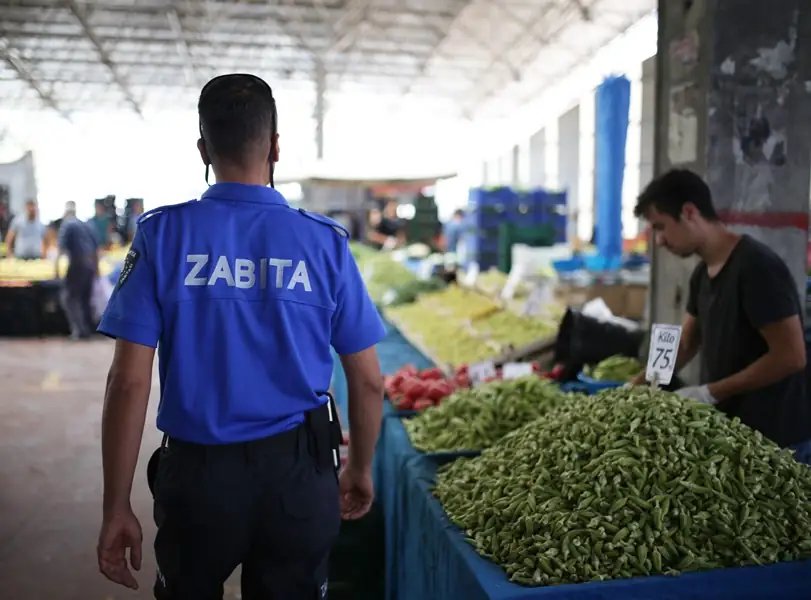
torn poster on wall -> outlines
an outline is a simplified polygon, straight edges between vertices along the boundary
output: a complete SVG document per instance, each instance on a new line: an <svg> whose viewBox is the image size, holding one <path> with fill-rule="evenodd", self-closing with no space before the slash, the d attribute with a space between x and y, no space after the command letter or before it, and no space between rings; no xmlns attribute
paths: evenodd
<svg viewBox="0 0 811 600"><path fill-rule="evenodd" d="M683 165L694 163L698 157L699 138L698 133L698 115L699 89L696 84L684 84L671 87L669 98L668 153L668 160L672 166Z"/></svg>

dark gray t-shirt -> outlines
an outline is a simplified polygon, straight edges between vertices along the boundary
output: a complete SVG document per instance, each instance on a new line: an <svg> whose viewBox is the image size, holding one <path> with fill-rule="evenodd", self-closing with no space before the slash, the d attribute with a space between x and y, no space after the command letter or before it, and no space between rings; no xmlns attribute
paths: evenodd
<svg viewBox="0 0 811 600"><path fill-rule="evenodd" d="M767 352L768 346L759 331L765 325L796 315L804 317L795 282L783 260L765 245L748 236L743 236L720 272L711 279L703 262L696 267L691 278L687 311L696 318L701 342L701 384L718 381L743 370ZM800 372L759 390L738 395L721 402L718 407L730 417L735 417L781 446L789 446L811 439L811 408L806 393L806 373Z"/></svg>

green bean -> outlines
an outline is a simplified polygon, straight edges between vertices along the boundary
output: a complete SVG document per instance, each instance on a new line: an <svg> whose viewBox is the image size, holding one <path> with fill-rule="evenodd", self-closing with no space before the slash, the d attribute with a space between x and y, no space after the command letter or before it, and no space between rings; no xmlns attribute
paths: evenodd
<svg viewBox="0 0 811 600"><path fill-rule="evenodd" d="M712 408L668 393L641 388L620 388L575 401L555 403L543 416L501 437L475 459L460 459L439 469L434 492L451 520L466 532L477 552L502 566L513 581L532 586L614 579L644 575L675 575L688 571L770 563L811 558L811 470L753 430Z"/></svg>

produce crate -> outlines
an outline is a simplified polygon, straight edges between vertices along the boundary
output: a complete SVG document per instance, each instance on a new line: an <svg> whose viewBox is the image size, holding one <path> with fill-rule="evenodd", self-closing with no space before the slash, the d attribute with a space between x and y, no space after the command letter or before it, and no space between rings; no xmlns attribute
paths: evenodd
<svg viewBox="0 0 811 600"><path fill-rule="evenodd" d="M470 208L478 208L501 211L514 206L517 202L518 196L514 190L508 187L499 187L495 188L474 188L470 190L468 199Z"/></svg>
<svg viewBox="0 0 811 600"><path fill-rule="evenodd" d="M587 394L592 395L607 389L612 389L626 385L622 382L601 381L592 378L581 372L577 375L577 380L585 386L585 391Z"/></svg>

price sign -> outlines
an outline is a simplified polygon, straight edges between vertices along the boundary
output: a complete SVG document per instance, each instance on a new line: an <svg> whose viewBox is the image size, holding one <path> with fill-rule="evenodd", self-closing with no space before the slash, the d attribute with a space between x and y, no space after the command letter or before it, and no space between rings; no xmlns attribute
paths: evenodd
<svg viewBox="0 0 811 600"><path fill-rule="evenodd" d="M666 385L670 383L675 367L682 328L678 325L654 324L651 332L649 353L646 370L646 380L657 384Z"/></svg>
<svg viewBox="0 0 811 600"><path fill-rule="evenodd" d="M524 307L524 314L527 316L537 316L553 301L553 295L551 285L546 279L534 287L531 292Z"/></svg>
<svg viewBox="0 0 811 600"><path fill-rule="evenodd" d="M422 280L428 280L433 276L434 266L433 262L427 260L423 260L420 264L418 270L418 278Z"/></svg>
<svg viewBox="0 0 811 600"><path fill-rule="evenodd" d="M505 363L502 368L502 378L505 380L512 380L533 374L533 368L532 363Z"/></svg>
<svg viewBox="0 0 811 600"><path fill-rule="evenodd" d="M469 374L472 385L476 386L497 375L495 366L492 360L487 360L469 366Z"/></svg>
<svg viewBox="0 0 811 600"><path fill-rule="evenodd" d="M524 269L520 265L511 269L507 280L501 294L501 298L504 300L511 300L515 295L516 290L522 279Z"/></svg>
<svg viewBox="0 0 811 600"><path fill-rule="evenodd" d="M470 287L474 286L478 277L479 273L479 264L475 262L470 264L465 274L464 281L463 280L464 285Z"/></svg>

